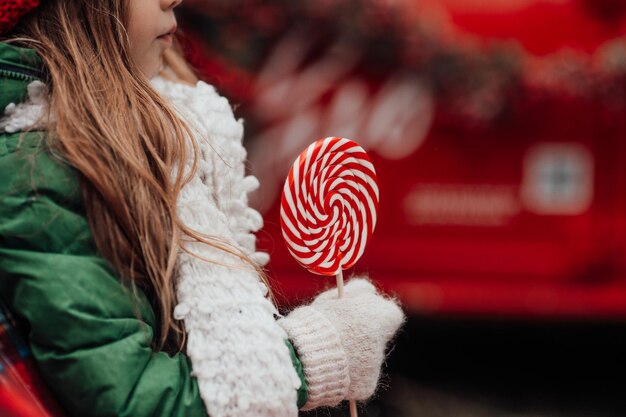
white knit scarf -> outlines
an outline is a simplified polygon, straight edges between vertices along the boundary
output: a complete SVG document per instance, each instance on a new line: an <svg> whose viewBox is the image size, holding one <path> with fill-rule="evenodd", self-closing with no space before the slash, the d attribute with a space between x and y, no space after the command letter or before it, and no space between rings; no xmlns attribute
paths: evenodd
<svg viewBox="0 0 626 417"><path fill-rule="evenodd" d="M266 296L268 290L253 270L236 256L203 244L188 244L187 248L210 263L179 250L177 274L179 303L174 312L176 319L183 319L188 333L187 353L192 362L193 374L197 379L200 393L211 417L297 417L296 399L300 381L293 367L289 351L285 343L287 335L275 320L276 309ZM193 230L214 237L239 249L261 264L268 262L268 254L256 252L254 232L262 227L263 221L260 214L248 207L247 194L258 186L256 178L244 174L246 152L242 145L243 126L241 121L236 121L227 100L217 94L213 87L203 82L192 87L157 78L152 81L154 88L167 98L192 129L199 153L198 169L193 178L182 190L177 203L180 219ZM36 81L29 86L29 100L19 105L9 105L0 121L0 131L13 132L39 125L45 108L45 85ZM185 169L191 168L191 158L186 158Z"/></svg>

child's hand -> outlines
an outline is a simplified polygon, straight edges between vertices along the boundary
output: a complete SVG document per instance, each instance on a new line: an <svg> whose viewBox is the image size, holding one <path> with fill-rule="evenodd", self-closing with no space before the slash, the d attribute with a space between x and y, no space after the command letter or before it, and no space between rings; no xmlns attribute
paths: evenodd
<svg viewBox="0 0 626 417"><path fill-rule="evenodd" d="M309 409L321 406L332 406L345 399L364 400L368 398L375 392L385 351L386 346L404 321L404 314L397 303L378 294L373 284L364 279L353 279L346 285L344 299L339 299L336 289L329 290L319 295L311 305L298 308L279 322L287 332L297 351L303 366L309 388L309 400L303 409Z"/></svg>

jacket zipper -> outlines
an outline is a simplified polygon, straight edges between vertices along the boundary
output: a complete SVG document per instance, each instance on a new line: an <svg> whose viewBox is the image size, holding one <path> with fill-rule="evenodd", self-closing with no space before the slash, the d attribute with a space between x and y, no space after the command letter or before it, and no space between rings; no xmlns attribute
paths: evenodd
<svg viewBox="0 0 626 417"><path fill-rule="evenodd" d="M2 75L14 78L25 81L31 81L43 78L39 72L22 68L8 64L0 63L0 75Z"/></svg>

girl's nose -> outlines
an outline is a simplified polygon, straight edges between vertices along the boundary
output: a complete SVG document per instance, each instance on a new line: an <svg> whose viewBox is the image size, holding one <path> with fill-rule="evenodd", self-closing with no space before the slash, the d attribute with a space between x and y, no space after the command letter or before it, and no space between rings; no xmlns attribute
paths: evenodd
<svg viewBox="0 0 626 417"><path fill-rule="evenodd" d="M173 9L180 5L183 1L184 0L161 0L161 8L164 10L168 10Z"/></svg>

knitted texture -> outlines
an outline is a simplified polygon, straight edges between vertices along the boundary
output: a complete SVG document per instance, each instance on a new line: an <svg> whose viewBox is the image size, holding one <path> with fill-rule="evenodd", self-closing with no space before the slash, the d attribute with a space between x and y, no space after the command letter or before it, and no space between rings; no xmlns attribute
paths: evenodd
<svg viewBox="0 0 626 417"><path fill-rule="evenodd" d="M338 331L325 315L312 307L300 307L291 312L288 317L279 321L294 343L303 366L308 386L308 401L303 410L307 410L322 406L333 406L338 404L347 397L348 389L350 384L348 360Z"/></svg>
<svg viewBox="0 0 626 417"><path fill-rule="evenodd" d="M339 300L336 289L329 290L319 295L311 305L297 308L278 323L285 329L299 354L309 388L309 400L303 409L310 409L322 406L333 406L343 399L366 400L375 392L385 354L385 348L404 321L404 315L397 303L378 294L374 286L366 279L353 279L345 287L345 297Z"/></svg>
<svg viewBox="0 0 626 417"><path fill-rule="evenodd" d="M178 304L174 313L177 319L184 319L188 336L187 353L192 361L194 374L198 380L200 393L212 417L241 417L246 416L297 417L296 399L300 381L291 361L289 350L284 342L287 335L274 319L278 312L266 297L267 289L253 269L238 257L203 244L188 244L186 248L212 262L207 262L181 251L178 257ZM258 186L256 179L244 176L245 150L241 143L243 131L242 123L235 120L227 100L219 96L211 86L200 81L195 88L158 78L153 80L153 86L168 99L194 132L199 152L198 170L193 178L182 190L178 202L179 215L185 224L198 232L214 237L264 262L268 256L256 251L253 232L261 227L264 222L258 212L248 208L246 193ZM186 170L191 169L191 160L187 159Z"/></svg>
<svg viewBox="0 0 626 417"><path fill-rule="evenodd" d="M20 18L38 6L41 0L2 0L0 3L0 35L9 32L19 22Z"/></svg>

